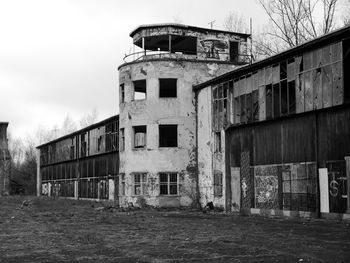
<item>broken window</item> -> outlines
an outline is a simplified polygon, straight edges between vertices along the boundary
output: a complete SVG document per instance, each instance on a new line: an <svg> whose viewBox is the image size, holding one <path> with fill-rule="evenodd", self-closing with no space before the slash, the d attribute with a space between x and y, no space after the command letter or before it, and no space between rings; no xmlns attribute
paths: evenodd
<svg viewBox="0 0 350 263"><path fill-rule="evenodd" d="M134 133L134 143L133 147L136 148L145 148L146 146L146 139L147 129L146 125L142 125L144 126L135 126L133 127Z"/></svg>
<svg viewBox="0 0 350 263"><path fill-rule="evenodd" d="M159 147L177 147L178 145L178 141L177 143L178 138L177 133L177 125L159 125Z"/></svg>
<svg viewBox="0 0 350 263"><path fill-rule="evenodd" d="M133 174L134 178L134 195L146 195L147 193L147 174L145 173L135 173Z"/></svg>
<svg viewBox="0 0 350 263"><path fill-rule="evenodd" d="M295 80L288 82L288 113L290 114L294 114L296 111L296 95L295 84Z"/></svg>
<svg viewBox="0 0 350 263"><path fill-rule="evenodd" d="M159 79L159 97L162 98L176 98L177 96L177 79L171 78L162 79Z"/></svg>
<svg viewBox="0 0 350 263"><path fill-rule="evenodd" d="M81 134L81 157L85 157L87 154L87 144L85 136L87 134L83 133L85 134Z"/></svg>
<svg viewBox="0 0 350 263"><path fill-rule="evenodd" d="M238 61L239 52L238 51L238 42L230 41L229 52L230 50L230 62L232 62L237 63Z"/></svg>
<svg viewBox="0 0 350 263"><path fill-rule="evenodd" d="M215 171L214 174L214 197L221 197L223 194L223 176L222 172L218 171Z"/></svg>
<svg viewBox="0 0 350 263"><path fill-rule="evenodd" d="M177 195L179 191L179 188L178 177L177 173L161 173L159 174L160 188L160 195Z"/></svg>
<svg viewBox="0 0 350 263"><path fill-rule="evenodd" d="M106 128L106 151L116 151L118 148L118 121L116 121L106 125L105 130Z"/></svg>
<svg viewBox="0 0 350 263"><path fill-rule="evenodd" d="M133 100L141 100L146 99L146 79L142 80L133 81L134 87L134 93Z"/></svg>
<svg viewBox="0 0 350 263"><path fill-rule="evenodd" d="M223 129L225 125L226 126L228 118L227 117L229 114L229 109L227 101L228 97L228 82L224 83L214 87L213 88L212 93L213 91L213 109L214 107L213 114L213 129L217 131Z"/></svg>
<svg viewBox="0 0 350 263"><path fill-rule="evenodd" d="M125 102L125 90L124 83L120 85L120 101L121 103Z"/></svg>
<svg viewBox="0 0 350 263"><path fill-rule="evenodd" d="M122 128L120 130L120 151L124 151L125 149L125 130L126 129Z"/></svg>
<svg viewBox="0 0 350 263"><path fill-rule="evenodd" d="M287 80L283 80L280 84L281 85L280 88L281 88L280 91L281 100L280 104L281 108L281 115L287 115L288 113L288 95Z"/></svg>
<svg viewBox="0 0 350 263"><path fill-rule="evenodd" d="M102 150L102 147L103 139L101 135L97 138L97 150L100 151Z"/></svg>
<svg viewBox="0 0 350 263"><path fill-rule="evenodd" d="M214 141L215 153L220 153L222 152L221 143L221 132L215 132L214 135L215 136Z"/></svg>

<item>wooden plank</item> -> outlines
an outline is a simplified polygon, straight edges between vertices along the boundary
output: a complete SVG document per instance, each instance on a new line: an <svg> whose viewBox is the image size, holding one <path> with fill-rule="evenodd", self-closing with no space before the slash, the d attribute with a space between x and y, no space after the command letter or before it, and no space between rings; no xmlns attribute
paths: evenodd
<svg viewBox="0 0 350 263"><path fill-rule="evenodd" d="M298 74L296 78L296 113L301 113L305 111L304 104L305 106L304 95L304 75L302 74Z"/></svg>
<svg viewBox="0 0 350 263"><path fill-rule="evenodd" d="M322 69L322 93L323 94L322 98L323 102L323 106L324 108L331 107L333 104L333 96L332 73L332 69L330 65L326 66L325 65Z"/></svg>
<svg viewBox="0 0 350 263"><path fill-rule="evenodd" d="M304 73L304 77L305 99L305 111L309 111L313 110L313 93L312 76L312 72L310 71L308 71Z"/></svg>
<svg viewBox="0 0 350 263"><path fill-rule="evenodd" d="M313 87L313 108L316 109L320 109L323 107L322 90L322 84L321 82L322 78L321 74L322 70L322 68L317 68L312 71Z"/></svg>
<svg viewBox="0 0 350 263"><path fill-rule="evenodd" d="M341 60L342 58L342 42L337 42L339 43L332 44L331 49L331 62L336 62Z"/></svg>
<svg viewBox="0 0 350 263"><path fill-rule="evenodd" d="M303 71L302 68L302 56L297 56L299 57L295 57L295 73L296 75L302 72Z"/></svg>
<svg viewBox="0 0 350 263"><path fill-rule="evenodd" d="M259 90L254 90L252 94L252 107L253 121L258 121L259 119Z"/></svg>
<svg viewBox="0 0 350 263"><path fill-rule="evenodd" d="M258 85L260 86L265 85L265 69L263 68L264 69L259 69L258 74Z"/></svg>
<svg viewBox="0 0 350 263"><path fill-rule="evenodd" d="M235 97L234 101L235 100L234 106L235 118L235 119L234 123L237 124L241 123L240 122L241 108L240 101L240 97Z"/></svg>
<svg viewBox="0 0 350 263"><path fill-rule="evenodd" d="M329 64L331 61L331 47L328 45L322 48L321 60L321 64L324 65Z"/></svg>
<svg viewBox="0 0 350 263"><path fill-rule="evenodd" d="M259 120L261 121L266 120L266 93L265 86L260 86L259 89Z"/></svg>
<svg viewBox="0 0 350 263"><path fill-rule="evenodd" d="M258 74L256 71L252 76L252 91L258 90L258 85L259 87L258 82Z"/></svg>
<svg viewBox="0 0 350 263"><path fill-rule="evenodd" d="M306 71L312 68L313 63L312 62L312 56L313 58L312 52L307 52L303 54L303 71Z"/></svg>
<svg viewBox="0 0 350 263"><path fill-rule="evenodd" d="M342 63L340 62L336 62L338 63L332 64L333 88L333 106L339 105L343 104L344 100L343 82L342 79Z"/></svg>
<svg viewBox="0 0 350 263"><path fill-rule="evenodd" d="M272 119L273 115L273 97L272 92L273 94L272 85L270 84L266 86L266 101L265 99L266 105L266 119Z"/></svg>
<svg viewBox="0 0 350 263"><path fill-rule="evenodd" d="M317 68L322 66L325 63L321 63L322 55L322 49L317 49L312 52L313 56L313 68Z"/></svg>
<svg viewBox="0 0 350 263"><path fill-rule="evenodd" d="M252 75L247 75L245 82L245 92L246 94L251 93L253 89L252 82Z"/></svg>

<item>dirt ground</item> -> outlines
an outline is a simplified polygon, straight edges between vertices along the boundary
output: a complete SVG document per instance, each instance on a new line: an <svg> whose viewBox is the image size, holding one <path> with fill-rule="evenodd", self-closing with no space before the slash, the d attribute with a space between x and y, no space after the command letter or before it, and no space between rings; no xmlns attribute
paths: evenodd
<svg viewBox="0 0 350 263"><path fill-rule="evenodd" d="M0 262L168 262L350 262L350 222L329 221L323 220L290 219L234 216L221 213L203 213L193 210L158 210L154 208L122 210L111 207L109 203L103 203L49 198L17 197L0 197ZM23 200L31 200L23 205Z"/></svg>

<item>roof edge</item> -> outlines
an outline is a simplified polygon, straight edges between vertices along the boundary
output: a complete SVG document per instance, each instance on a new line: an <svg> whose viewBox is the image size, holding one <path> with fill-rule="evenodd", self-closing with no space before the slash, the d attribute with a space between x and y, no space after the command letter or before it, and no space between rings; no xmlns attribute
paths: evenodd
<svg viewBox="0 0 350 263"><path fill-rule="evenodd" d="M84 131L92 129L100 125L116 118L119 118L119 114L117 114L105 119L90 125L74 132L64 135L53 140L49 141L35 147L38 149L49 144L63 140L70 137L74 135L76 135Z"/></svg>
<svg viewBox="0 0 350 263"><path fill-rule="evenodd" d="M239 73L250 69L254 70L256 68L262 67L269 63L273 62L285 56L296 53L299 50L307 49L319 43L330 40L330 39L343 36L344 34L349 33L348 37L350 37L350 26L345 26L340 28L319 37L308 41L301 44L264 59L241 67L228 72L223 74L219 76L204 82L193 86L193 90L196 91L200 90L208 86L219 83L219 81L229 77L231 75L236 73L239 74Z"/></svg>

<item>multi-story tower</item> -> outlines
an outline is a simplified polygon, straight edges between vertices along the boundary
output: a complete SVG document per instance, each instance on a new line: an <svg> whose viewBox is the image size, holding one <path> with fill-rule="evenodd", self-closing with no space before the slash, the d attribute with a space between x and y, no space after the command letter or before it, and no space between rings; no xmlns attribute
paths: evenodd
<svg viewBox="0 0 350 263"><path fill-rule="evenodd" d="M8 148L7 131L8 123L6 122L0 122L0 196L3 195L7 195L9 194L10 180L10 156Z"/></svg>
<svg viewBox="0 0 350 263"><path fill-rule="evenodd" d="M197 166L202 164L197 164L196 121L195 99L192 86L232 70L237 66L249 62L249 57L247 53L247 41L250 35L195 27L178 24L142 25L130 33L134 46L143 50L139 52L135 52L125 57L125 63L119 67L120 111L120 205L126 204L130 202L145 201L150 205L161 206L190 206L196 199Z"/></svg>

